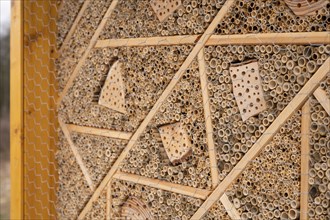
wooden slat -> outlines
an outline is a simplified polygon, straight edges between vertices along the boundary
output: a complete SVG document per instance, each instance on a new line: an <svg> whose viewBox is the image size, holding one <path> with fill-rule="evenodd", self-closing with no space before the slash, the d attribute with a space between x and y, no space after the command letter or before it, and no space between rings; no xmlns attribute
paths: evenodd
<svg viewBox="0 0 330 220"><path fill-rule="evenodd" d="M225 193L221 196L220 200L227 212L229 216L232 220L237 220L241 219L240 215L236 208L234 206L230 201L227 195Z"/></svg>
<svg viewBox="0 0 330 220"><path fill-rule="evenodd" d="M270 44L326 44L330 43L330 32L301 32L299 33L264 33L252 34L230 35L213 35L206 41L206 46L217 45L247 45ZM101 48L104 47L130 47L145 46L176 45L193 44L199 39L200 35L187 35L183 36L168 36L158 37L136 38L118 39L114 39L98 40L95 47Z"/></svg>
<svg viewBox="0 0 330 220"><path fill-rule="evenodd" d="M324 109L328 114L330 117L330 98L327 94L325 90L324 90L319 87L318 87L313 94L318 101L322 106Z"/></svg>
<svg viewBox="0 0 330 220"><path fill-rule="evenodd" d="M60 119L59 120L59 124L67 140L72 151L81 170L82 171L89 186L92 191L95 189L91 178L86 167L85 166L81 156L78 151L78 150L72 140L71 137L70 133L65 123Z"/></svg>
<svg viewBox="0 0 330 220"><path fill-rule="evenodd" d="M154 179L146 177L128 173L117 171L113 178L116 179L132 182L138 184L144 185L155 188L165 190L171 192L177 193L188 196L201 199L205 199L208 197L207 196L212 192L204 189L195 188L178 184L173 183L156 179Z"/></svg>
<svg viewBox="0 0 330 220"><path fill-rule="evenodd" d="M107 188L107 192L106 207L106 220L110 220L111 216L111 206L112 202L111 187L111 181L109 181Z"/></svg>
<svg viewBox="0 0 330 220"><path fill-rule="evenodd" d="M11 185L10 196L10 217L13 219L23 219L23 151L24 147L23 142L24 137L23 134L23 114L24 110L23 105L23 1L12 1L11 18L11 23L10 46L11 50L10 57L10 126L10 178Z"/></svg>
<svg viewBox="0 0 330 220"><path fill-rule="evenodd" d="M209 94L207 86L207 82L206 67L204 55L204 49L203 49L199 52L198 57L199 69L201 85L202 94L204 110L204 114L206 127L207 147L208 147L211 170L212 187L215 188L219 182L219 176L217 163L216 158L215 146L213 136L213 129L211 117L210 105L209 98Z"/></svg>
<svg viewBox="0 0 330 220"><path fill-rule="evenodd" d="M309 181L308 183L309 178L308 173L309 175L309 171L310 149L310 125L311 123L310 102L308 99L302 108L301 130L301 184L300 205L300 219L303 220L307 220L308 218L308 205L309 185Z"/></svg>
<svg viewBox="0 0 330 220"><path fill-rule="evenodd" d="M85 11L88 7L89 3L90 5L90 0L85 0L79 12L70 28L70 29L65 38L58 52L60 54L61 54L63 50L68 43L75 31ZM61 5L65 4L62 1Z"/></svg>
<svg viewBox="0 0 330 220"><path fill-rule="evenodd" d="M247 45L268 44L296 44L294 45L301 44L325 44L330 43L330 32L302 32L300 33L269 33L255 34L233 35L213 35L206 44L209 45Z"/></svg>
<svg viewBox="0 0 330 220"><path fill-rule="evenodd" d="M202 205L193 216L191 219L198 219L202 218L215 202L223 195L226 190L238 177L246 168L249 164L251 160L253 160L270 141L280 128L286 121L295 111L301 107L311 94L315 91L319 84L326 76L326 75L330 70L330 58L328 58L322 66L318 70L310 79L300 91L273 122L266 130L263 134L258 140L251 148L236 165L232 170L226 177L217 187Z"/></svg>
<svg viewBox="0 0 330 220"><path fill-rule="evenodd" d="M158 37L138 38L116 39L114 39L98 40L95 46L96 48L111 47L124 47L145 46L162 46L177 45L190 44L194 44L200 35L184 35L182 36L174 36Z"/></svg>
<svg viewBox="0 0 330 220"><path fill-rule="evenodd" d="M90 41L90 42L84 54L79 61L69 79L60 95L59 100L58 98L57 106L59 106L64 97L73 84L74 80L77 76L81 68L85 62L88 57L90 52L94 47L98 38L106 23L108 19L111 15L115 8L118 2L118 0L113 0L103 18L99 25Z"/></svg>
<svg viewBox="0 0 330 220"><path fill-rule="evenodd" d="M125 158L138 139L154 116L161 106L161 105L167 98L170 93L174 88L181 78L198 53L204 46L206 42L209 38L218 24L226 14L230 7L234 4L235 0L228 0L223 6L205 32L202 36L198 41L195 46L173 78L155 104L151 110L133 135L129 142L112 167L108 173L104 178L80 214L78 219L83 219L88 211L92 207L93 201L96 201L102 191L107 184L113 176L117 170L120 164Z"/></svg>
<svg viewBox="0 0 330 220"><path fill-rule="evenodd" d="M96 128L84 126L82 126L71 124L66 124L67 128L71 131L69 132L74 132L87 134L101 136L108 137L112 138L119 139L129 140L132 135L132 133L118 131L105 129Z"/></svg>

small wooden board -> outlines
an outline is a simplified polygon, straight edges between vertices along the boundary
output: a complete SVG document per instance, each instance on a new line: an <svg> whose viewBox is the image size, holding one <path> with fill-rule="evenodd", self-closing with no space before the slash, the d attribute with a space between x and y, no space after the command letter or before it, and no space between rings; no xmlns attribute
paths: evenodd
<svg viewBox="0 0 330 220"><path fill-rule="evenodd" d="M162 22L172 14L175 10L179 8L182 4L181 0L152 0L150 3L159 20Z"/></svg>
<svg viewBox="0 0 330 220"><path fill-rule="evenodd" d="M122 207L121 212L121 217L125 217L125 219L136 220L150 220L154 219L154 218L149 207L140 199L136 197L130 197L124 204Z"/></svg>
<svg viewBox="0 0 330 220"><path fill-rule="evenodd" d="M191 142L187 133L185 129L181 123L177 122L178 123L164 125L159 128L159 130L164 147L167 154L172 164L176 164L183 161L192 154Z"/></svg>
<svg viewBox="0 0 330 220"><path fill-rule="evenodd" d="M121 113L126 114L125 101L125 89L124 82L122 78L123 69L122 65L123 64L118 61L116 61L112 66L108 74L107 78L101 91L100 97L99 100L99 105L101 105Z"/></svg>
<svg viewBox="0 0 330 220"><path fill-rule="evenodd" d="M236 101L240 111L241 116L243 121L247 120L250 117L258 114L263 111L267 108L263 93L260 75L259 74L258 63L256 60L252 60L241 63L236 64L232 64L230 68L230 73L233 85L233 90Z"/></svg>
<svg viewBox="0 0 330 220"><path fill-rule="evenodd" d="M303 0L285 0L285 2L288 6L293 12L295 14L298 16L304 16L311 15L315 14L319 10L326 6L328 2L327 0L319 0L315 1Z"/></svg>

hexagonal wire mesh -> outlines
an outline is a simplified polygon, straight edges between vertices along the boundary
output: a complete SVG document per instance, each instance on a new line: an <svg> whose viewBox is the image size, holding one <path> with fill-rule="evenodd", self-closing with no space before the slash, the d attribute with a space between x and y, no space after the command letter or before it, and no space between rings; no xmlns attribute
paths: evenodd
<svg viewBox="0 0 330 220"><path fill-rule="evenodd" d="M256 36L252 46L222 41L220 34L244 34L264 32L323 32L329 28L324 20L330 15L323 7L319 16L297 19L283 2L277 1L271 5L258 0L258 5L250 1L237 1L232 10L222 7L225 1L183 1L184 7L179 9L177 14L160 25L150 8L142 10L148 2L105 0L95 2L75 0L49 1L32 0L24 2L24 134L24 214L26 219L62 219L80 216L90 218L118 217L127 201L134 202L136 196L143 197L141 204L161 207L151 209L160 217L169 216L168 210L181 217L202 216L209 209L208 218L250 217L257 212L266 219L275 216L290 217L298 215L300 186L299 178L300 154L299 150L301 138L300 125L302 111L298 110L305 100L294 101L301 88L308 95L319 81L311 76L324 77L324 63L329 63L329 46L310 45L306 40L298 45L281 46L279 40L274 44L269 36L263 44ZM255 113L256 117L241 121L238 107L234 100L232 84L229 72L230 62L258 58L268 110ZM142 69L139 65L125 63L127 89L133 93L126 97L129 106L128 117L101 107L96 103L110 67L114 60L127 61L146 64ZM161 149L162 143L158 134L158 127L180 119L188 129L193 143L193 156L186 156L193 162L172 166ZM218 42L212 44L194 34L202 34L211 23L217 12L222 10L228 13L221 23L213 25ZM270 11L275 15L284 10L285 19L291 19L294 24L289 27L277 18L269 25L266 18L257 20L257 10ZM281 176L286 193L275 193L271 198L266 195L273 193L274 179L267 174L277 169L279 173L284 169L289 171ZM329 193L321 177L316 180L322 187L309 180L318 200L325 201ZM307 58L309 62L314 64L303 77L293 71L303 69L299 63L299 57L306 62L305 53L317 54ZM105 41L109 38L147 37L160 35L165 38L132 40L129 48L119 39L113 43ZM192 36L176 39L175 47L158 45L169 35L188 34ZM185 60L191 52L197 57L191 45L198 41L203 48L197 59ZM124 153L119 162L124 162L123 167L111 166L126 145L132 150L132 154ZM311 99L312 112L328 117L316 100ZM313 119L315 142L320 138L316 131L320 127L327 131L315 115ZM267 150L256 159L258 146L254 144L260 138ZM324 177L329 155L321 152L323 165L319 175ZM273 200L280 201L285 209L271 214ZM324 202L316 207L319 216L323 216L329 209ZM275 68L280 72L287 67L290 77L277 79ZM231 180L232 188L226 185L229 173L237 176L246 169L237 181ZM202 20L192 19L193 23L181 21L197 13L203 14ZM293 117L284 116L281 112L288 103L295 106L288 110ZM216 146L213 153L213 162L208 158L211 138ZM162 93L173 79L176 85L169 89L174 91L172 95ZM274 163L273 156L286 151L290 161L281 156ZM56 106L59 91L65 91L66 97L60 97L62 105ZM131 15L137 16L127 22L128 31L121 24ZM329 75L322 88L329 93ZM257 208L242 204L259 202L262 206ZM258 179L270 178L270 183L258 183ZM133 131L137 131L139 140L131 139ZM329 135L321 134L323 143L329 140ZM180 65L186 65L187 71L178 72ZM279 129L281 134L276 135L270 145L266 145ZM165 208L161 204L164 197L169 198ZM289 140L291 148L287 149L282 143ZM149 77L145 72L150 72L154 81L148 83ZM97 138L86 134L97 134L108 138ZM156 102L154 115L147 117ZM220 199L222 185L227 192ZM199 76L202 67L208 76ZM57 107L62 121L58 126ZM310 207L314 207L313 198L309 197ZM189 209L187 213L179 212L182 207ZM323 197L318 194L320 190L328 193ZM185 104L176 107L176 99ZM279 90L274 86L279 80L281 85ZM150 164L139 163L142 157ZM146 116L148 121L139 129ZM256 190L250 184L260 184ZM88 98L88 103L81 102L82 98ZM217 175L218 180L214 181L213 172ZM270 56L281 61L277 64ZM284 35L294 40L294 35ZM181 198L185 204L176 203ZM288 187L286 182L291 178L291 183ZM111 14L116 5L119 9ZM148 149L157 157L150 156ZM200 11L193 10L199 5ZM110 206L114 213L109 214ZM113 198L112 205L107 203ZM98 40L98 49L94 43ZM115 179L109 184L108 179ZM119 49L115 43L121 44ZM257 170L263 164L263 169Z"/></svg>
<svg viewBox="0 0 330 220"><path fill-rule="evenodd" d="M55 160L57 134L56 131L57 126L56 111L56 107L55 103L58 91L56 84L55 59L57 30L56 28L58 1L24 1L23 5L24 45L23 43L24 63L24 130L25 135L24 142L24 187L24 202L23 206L25 219L56 219L55 205L56 201L56 190L58 181L57 168Z"/></svg>

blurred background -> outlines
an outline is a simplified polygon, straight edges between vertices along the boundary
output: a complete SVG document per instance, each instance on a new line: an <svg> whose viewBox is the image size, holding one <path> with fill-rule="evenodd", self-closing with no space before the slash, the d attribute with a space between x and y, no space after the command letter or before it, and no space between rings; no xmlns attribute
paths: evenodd
<svg viewBox="0 0 330 220"><path fill-rule="evenodd" d="M9 84L10 74L9 76L10 68L10 43L9 39L10 29L10 18L11 0L0 0L0 67L0 204L0 219L9 219L10 197L10 189L9 154L10 150L9 135Z"/></svg>

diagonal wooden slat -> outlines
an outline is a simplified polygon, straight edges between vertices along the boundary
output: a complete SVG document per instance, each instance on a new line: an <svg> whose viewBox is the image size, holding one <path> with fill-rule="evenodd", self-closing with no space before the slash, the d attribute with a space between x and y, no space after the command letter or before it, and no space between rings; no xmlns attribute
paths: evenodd
<svg viewBox="0 0 330 220"><path fill-rule="evenodd" d="M65 37L65 38L58 52L60 54L61 54L63 50L66 46L74 33L85 11L88 7L87 7L89 4L91 0L85 0L85 1L82 6L72 25L69 31ZM61 4L63 4L62 2Z"/></svg>
<svg viewBox="0 0 330 220"><path fill-rule="evenodd" d="M211 167L211 172L212 186L214 189L217 185L219 181L219 175L217 165L215 149L215 146L213 138L213 128L211 119L211 115L209 99L209 95L207 86L207 82L206 67L204 55L204 49L203 49L199 52L198 57L199 69L201 86L203 102L204 114L205 121L206 127L207 147L208 147L210 163Z"/></svg>
<svg viewBox="0 0 330 220"><path fill-rule="evenodd" d="M117 139L129 140L131 138L132 134L133 133L117 131L113 130L97 128L89 127L85 126L81 126L72 124L66 124L66 125L70 131L70 132L74 132L87 134L101 136L108 137L112 138Z"/></svg>
<svg viewBox="0 0 330 220"><path fill-rule="evenodd" d="M111 181L109 181L107 188L107 192L106 207L106 220L110 220L111 218L111 206L112 202L111 189Z"/></svg>
<svg viewBox="0 0 330 220"><path fill-rule="evenodd" d="M204 110L204 115L206 127L207 147L208 147L210 163L212 186L213 189L218 185L219 181L219 176L216 157L215 149L215 145L213 137L213 128L212 124L210 107L209 98L209 94L207 86L206 66L204 54L205 55L204 47L198 54L199 71L200 75L201 86L203 102ZM241 218L238 212L231 202L225 193L220 199L221 202L224 206L229 216L233 219L241 219Z"/></svg>
<svg viewBox="0 0 330 220"><path fill-rule="evenodd" d="M94 185L90 176L87 169L84 164L81 156L78 151L78 150L72 140L71 137L70 133L65 123L60 119L59 120L59 124L66 138L73 153L79 166L82 171L85 178L89 186L92 191L95 189Z"/></svg>
<svg viewBox="0 0 330 220"><path fill-rule="evenodd" d="M84 54L79 61L64 88L59 97L57 101L57 106L59 106L63 99L66 94L71 87L81 68L85 62L88 57L90 52L94 47L100 34L104 27L108 19L111 15L115 8L118 2L118 0L113 0L103 18L96 30L90 41L88 46Z"/></svg>
<svg viewBox="0 0 330 220"><path fill-rule="evenodd" d="M310 127L311 121L310 104L310 100L307 100L303 107L302 108L301 129L301 184L300 205L300 219L303 220L307 220L308 218L308 203L309 187L309 183L308 179L309 179L308 173L309 175L310 143Z"/></svg>
<svg viewBox="0 0 330 220"><path fill-rule="evenodd" d="M227 0L216 16L211 23L204 33L198 41L195 46L173 78L164 91L151 110L133 135L129 142L108 173L104 178L88 202L79 215L78 219L83 219L92 206L93 202L97 199L104 188L113 176L117 170L120 164L125 158L138 139L154 116L159 109L170 93L174 88L190 65L198 53L203 47L214 31L218 24L223 18L232 5L234 4L235 0Z"/></svg>
<svg viewBox="0 0 330 220"><path fill-rule="evenodd" d="M304 44L330 44L330 32L300 32L298 33L266 33L250 34L228 35L212 35L207 41L205 45L207 46L226 45L249 45L272 44ZM117 47L128 47L151 46L157 46L193 44L199 39L200 35L184 35L182 36L169 36L155 37L137 38L115 39L98 40L95 47L99 48L108 47L112 48Z"/></svg>
<svg viewBox="0 0 330 220"><path fill-rule="evenodd" d="M330 97L328 97L327 93L322 88L318 87L313 94L318 101L322 106L324 109L328 114L330 117Z"/></svg>
<svg viewBox="0 0 330 220"><path fill-rule="evenodd" d="M131 182L159 189L165 190L171 192L177 193L188 196L201 199L206 199L207 197L211 192L211 191L203 189L195 188L188 186L173 183L157 179L154 179L134 174L127 173L119 171L117 171L113 178L115 179L128 181Z"/></svg>
<svg viewBox="0 0 330 220"><path fill-rule="evenodd" d="M261 151L271 140L288 118L292 116L294 112L300 108L308 98L316 89L321 81L325 78L328 72L330 72L330 58L328 58L322 66L318 70L309 80L300 91L285 108L280 114L266 130L263 134L258 140L251 148L236 165L232 170L205 201L202 205L192 217L191 219L201 219L216 201L217 202L227 189L238 177L249 164L251 160L258 156Z"/></svg>
<svg viewBox="0 0 330 220"><path fill-rule="evenodd" d="M221 196L220 200L227 212L229 216L232 220L237 220L241 219L241 217L239 213L232 203L230 201L227 195L225 193Z"/></svg>

